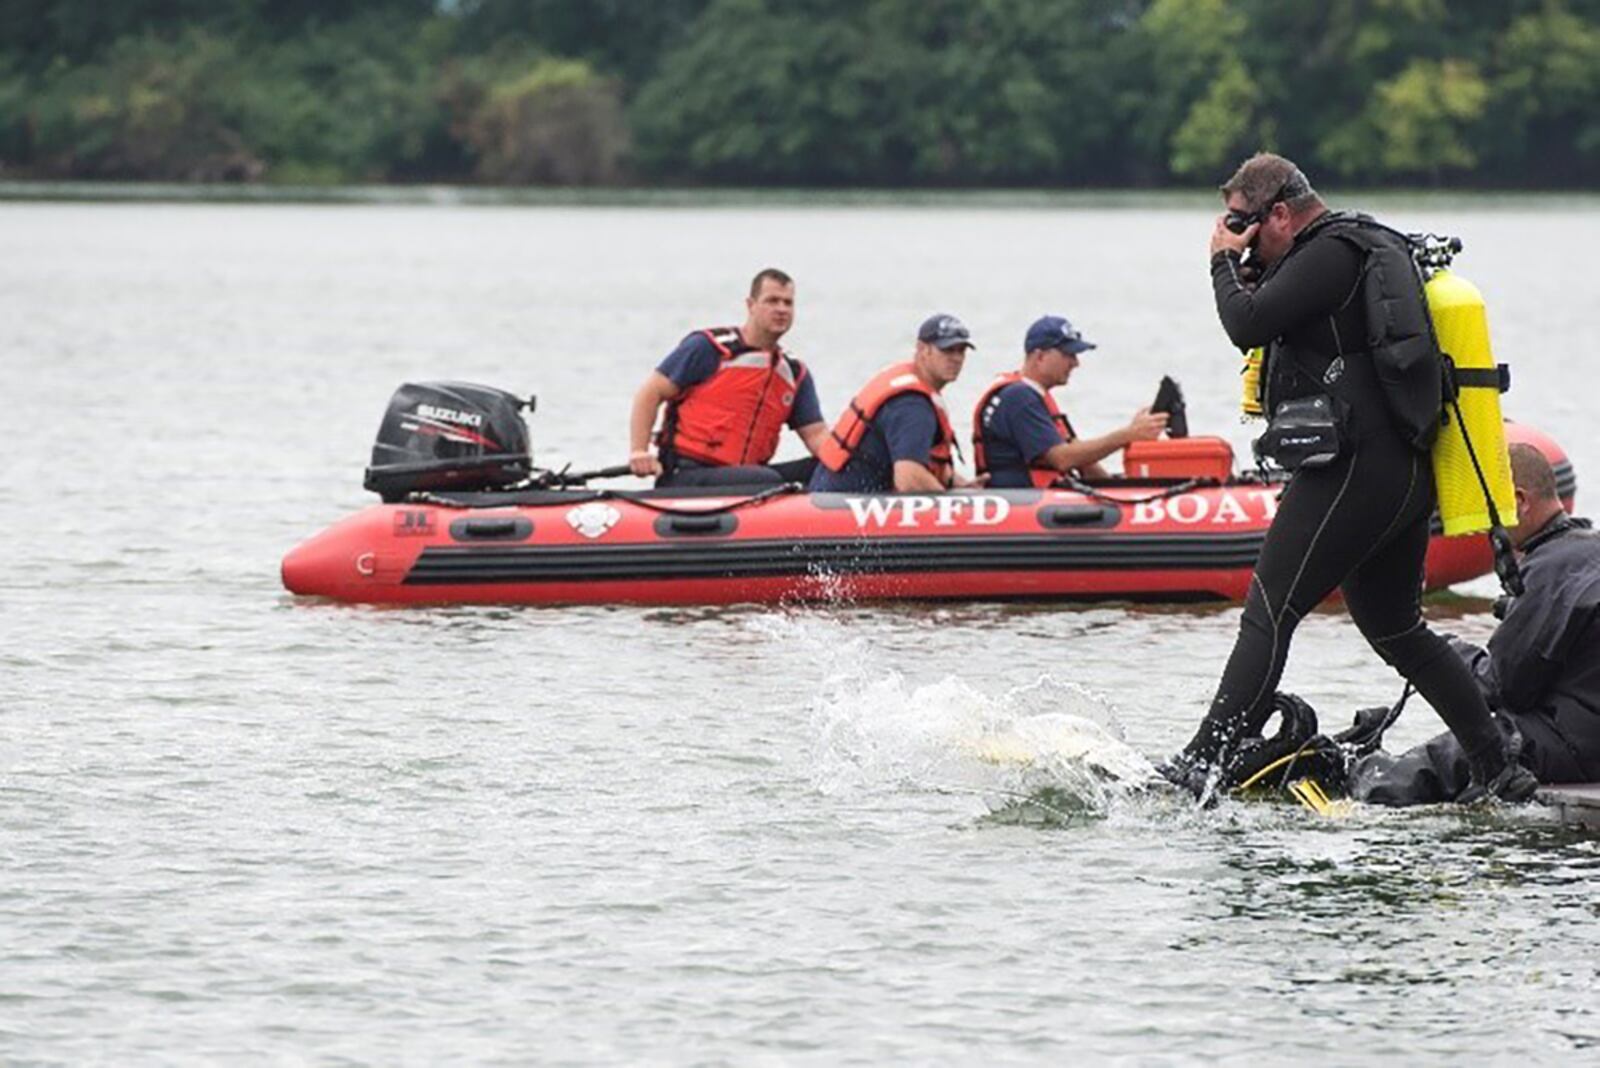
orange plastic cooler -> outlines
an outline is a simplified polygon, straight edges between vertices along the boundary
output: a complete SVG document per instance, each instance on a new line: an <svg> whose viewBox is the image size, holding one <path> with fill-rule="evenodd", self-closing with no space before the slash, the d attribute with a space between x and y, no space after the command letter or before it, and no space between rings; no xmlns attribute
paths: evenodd
<svg viewBox="0 0 1600 1068"><path fill-rule="evenodd" d="M1230 444L1221 437L1200 437L1132 442L1124 450L1124 475L1135 478L1205 478L1225 480L1233 475L1234 452Z"/></svg>

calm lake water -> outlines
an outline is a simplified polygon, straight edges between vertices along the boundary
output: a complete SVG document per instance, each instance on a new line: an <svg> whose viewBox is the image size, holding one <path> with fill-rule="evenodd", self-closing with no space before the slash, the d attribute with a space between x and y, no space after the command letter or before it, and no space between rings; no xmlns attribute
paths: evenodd
<svg viewBox="0 0 1600 1068"><path fill-rule="evenodd" d="M0 1061L8 1063L827 1063L1236 1059L1565 1061L1600 1043L1597 840L1558 828L1543 812L1366 811L1329 821L1286 806L1226 803L1213 810L1086 787L1081 763L1053 756L1031 772L979 758L996 733L1032 740L1068 726L1110 760L1164 755L1187 739L1232 642L1237 608L857 606L791 610L369 609L296 602L280 589L277 561L296 541L368 502L360 474L389 391L409 378L462 378L540 394L532 434L541 461L599 467L625 458L627 402L643 373L691 327L738 321L748 276L775 263L800 279L794 349L812 363L830 416L879 364L908 354L916 323L935 310L964 316L980 347L951 396L963 412L989 374L1015 362L1026 323L1046 310L1070 315L1097 343L1066 395L1076 424L1094 434L1125 420L1170 372L1187 387L1191 426L1248 445L1235 414L1237 360L1213 318L1204 252L1213 208L1207 200L808 202L625 206L0 203L0 358L13 431L0 491L9 567L0 579ZM1389 221L1464 236L1460 270L1487 294L1498 355L1515 367L1507 412L1554 433L1575 459L1582 507L1600 467L1594 420L1600 207L1595 200L1380 200ZM1285 681L1337 727L1355 707L1392 701L1399 686L1340 613L1304 624ZM1493 626L1480 599L1434 608L1445 627L1481 640ZM1393 739L1408 744L1439 729L1426 706L1412 706Z"/></svg>

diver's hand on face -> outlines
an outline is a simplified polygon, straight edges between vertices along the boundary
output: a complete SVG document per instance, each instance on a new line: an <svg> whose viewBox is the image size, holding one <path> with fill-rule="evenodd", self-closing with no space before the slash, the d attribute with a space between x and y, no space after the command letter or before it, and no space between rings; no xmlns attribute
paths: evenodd
<svg viewBox="0 0 1600 1068"><path fill-rule="evenodd" d="M1227 227L1225 214L1217 217L1211 237L1208 256L1214 256L1221 251L1231 251L1241 255L1253 242L1259 229L1259 223L1253 223L1237 235Z"/></svg>

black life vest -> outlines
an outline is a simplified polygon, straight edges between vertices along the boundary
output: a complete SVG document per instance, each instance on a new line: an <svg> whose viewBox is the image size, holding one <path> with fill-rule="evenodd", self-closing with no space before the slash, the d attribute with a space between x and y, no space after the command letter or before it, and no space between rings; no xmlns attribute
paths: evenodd
<svg viewBox="0 0 1600 1068"><path fill-rule="evenodd" d="M1407 442L1420 451L1428 451L1438 435L1443 407L1444 361L1428 308L1424 279L1407 236L1360 213L1339 213L1328 233L1353 245L1364 254L1362 289L1368 327L1367 345L1391 420Z"/></svg>
<svg viewBox="0 0 1600 1068"><path fill-rule="evenodd" d="M1331 211L1312 223L1304 235L1305 240L1323 236L1347 242L1363 256L1359 285L1367 330L1360 349L1368 355L1388 416L1402 438L1419 451L1427 452L1438 435L1444 403L1443 387L1444 363L1428 309L1424 279L1406 235L1361 213ZM1284 386L1294 375L1277 342L1268 348L1268 367L1262 378L1274 405L1285 395L1302 391ZM1322 368L1299 367L1320 383L1319 388L1350 404L1335 375L1326 374L1332 361L1325 361Z"/></svg>

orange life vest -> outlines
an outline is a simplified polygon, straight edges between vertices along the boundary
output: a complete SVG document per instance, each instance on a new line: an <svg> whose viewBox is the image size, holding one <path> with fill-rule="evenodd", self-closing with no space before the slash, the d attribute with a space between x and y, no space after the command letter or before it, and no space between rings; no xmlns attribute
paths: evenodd
<svg viewBox="0 0 1600 1068"><path fill-rule="evenodd" d="M927 467L948 488L954 481L953 449L956 439L942 395L918 379L911 362L895 363L879 372L856 394L822 443L817 455L819 462L832 471L841 472L856 453L882 407L891 399L904 393L916 393L928 398L938 419L939 436L930 449Z"/></svg>
<svg viewBox="0 0 1600 1068"><path fill-rule="evenodd" d="M711 377L691 387L670 403L659 439L661 451L712 466L764 464L772 459L807 371L802 363L777 349L761 350L746 343L736 327L723 327L701 331L719 353L720 365Z"/></svg>
<svg viewBox="0 0 1600 1068"><path fill-rule="evenodd" d="M981 475L989 473L984 427L985 415L997 402L1000 391L1014 383L1025 382L1041 396L1048 414L1055 425L1063 443L1075 441L1076 435L1065 413L1061 411L1050 391L1025 378L1020 372L1014 371L998 375L980 396L974 409L972 439L974 447L974 461L977 474ZM1043 462L1042 456L1030 464L1029 473L1033 486L1044 488L1054 484L1063 474Z"/></svg>

